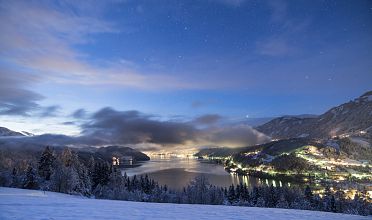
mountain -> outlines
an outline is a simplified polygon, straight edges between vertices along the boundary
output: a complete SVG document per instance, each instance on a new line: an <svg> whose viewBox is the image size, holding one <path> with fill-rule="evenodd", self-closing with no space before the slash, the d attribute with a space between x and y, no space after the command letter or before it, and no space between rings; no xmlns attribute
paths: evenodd
<svg viewBox="0 0 372 220"><path fill-rule="evenodd" d="M219 147L216 147L212 148L208 148L202 149L193 156L200 157L227 157L239 152L244 151L242 150L246 148L245 147L241 148L237 148Z"/></svg>
<svg viewBox="0 0 372 220"><path fill-rule="evenodd" d="M248 125L253 127L255 126L259 126L264 124L272 120L273 119L275 118L273 117L264 117L260 118L247 118L243 121Z"/></svg>
<svg viewBox="0 0 372 220"><path fill-rule="evenodd" d="M27 136L19 132L13 131L9 129L4 127L0 127L0 137L4 137L7 136L5 137L14 136Z"/></svg>
<svg viewBox="0 0 372 220"><path fill-rule="evenodd" d="M343 135L356 135L371 136L372 130L372 91L369 91L358 98L333 108L323 114L316 117L305 117L287 116L276 118L265 124L256 127L257 130L265 134L277 139L301 137L314 138L325 138Z"/></svg>
<svg viewBox="0 0 372 220"><path fill-rule="evenodd" d="M100 148L94 147L72 148L73 150L77 152L79 156L82 160L87 161L93 156L95 160L101 160L105 161L110 162L112 161L112 157L116 157L120 158L126 156L131 156L133 159L133 161L147 161L151 159L145 154L140 151L134 149L129 147L119 146L107 146L105 147L98 147Z"/></svg>

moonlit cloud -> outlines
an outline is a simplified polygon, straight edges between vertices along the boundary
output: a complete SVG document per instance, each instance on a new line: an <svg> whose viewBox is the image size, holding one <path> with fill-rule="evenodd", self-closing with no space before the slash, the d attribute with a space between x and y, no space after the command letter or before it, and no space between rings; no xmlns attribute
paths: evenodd
<svg viewBox="0 0 372 220"><path fill-rule="evenodd" d="M181 150L194 149L206 146L219 146L236 147L249 146L266 142L270 140L267 136L248 126L240 124L220 125L215 124L222 116L212 114L201 116L190 121L178 122L166 120L158 120L155 116L142 113L138 111L118 111L114 109L106 107L92 114L86 122L81 124L82 131L80 135L72 136L53 134L45 134L31 137L13 138L0 138L3 141L16 146L20 144L35 144L59 146L73 146L77 147L84 146L97 146L114 145L129 146L136 149L149 151L152 150L172 150L177 149ZM209 126L201 128L196 127L201 123ZM65 122L64 125L69 125L74 122Z"/></svg>
<svg viewBox="0 0 372 220"><path fill-rule="evenodd" d="M92 36L97 34L108 33L115 34L126 30L118 30L115 25L102 19L86 16L82 13L76 13L66 10L55 10L53 7L25 1L26 2L2 2L0 20L0 28L8 34L0 36L0 41L1 55L6 62L28 71L36 73L42 78L51 82L67 84L96 85L113 85L145 89L170 88L194 88L198 83L190 83L179 81L174 77L164 74L143 74L132 68L134 66L120 60L114 61L108 61L102 60L94 64L85 59L89 56L74 49L75 45L87 44L94 43ZM24 72L25 75L29 73Z"/></svg>
<svg viewBox="0 0 372 220"><path fill-rule="evenodd" d="M91 121L82 125L83 130L83 134L93 136L100 137L104 139L123 144L153 143L166 145L181 144L186 144L187 141L192 141L198 131L192 126L185 123L166 121L159 121L151 118L151 116L143 114L137 111L119 111L109 108L103 108L94 114Z"/></svg>
<svg viewBox="0 0 372 220"><path fill-rule="evenodd" d="M25 76L21 73L4 68L0 70L0 115L29 116L34 114L43 117L51 117L56 116L56 112L61 108L57 105L49 106L43 106L38 103L45 98L42 95L37 93L30 90L30 86L38 81L38 77L31 75Z"/></svg>
<svg viewBox="0 0 372 220"><path fill-rule="evenodd" d="M97 137L102 140L109 142L124 144L153 144L165 147L178 147L191 146L195 147L208 145L237 147L235 146L247 146L265 142L270 139L263 134L246 125L216 125L215 123L221 119L222 116L210 114L198 117L190 122L180 122L157 120L151 115L147 115L137 111L118 111L111 108L103 108L97 112L92 116L90 121L82 125L83 131L83 135ZM197 124L212 125L202 128L198 128L193 124Z"/></svg>

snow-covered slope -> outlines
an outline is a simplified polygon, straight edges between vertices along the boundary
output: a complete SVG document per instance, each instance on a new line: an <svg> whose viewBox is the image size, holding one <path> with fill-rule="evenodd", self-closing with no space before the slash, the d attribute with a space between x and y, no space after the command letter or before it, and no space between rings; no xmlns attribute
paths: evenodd
<svg viewBox="0 0 372 220"><path fill-rule="evenodd" d="M277 209L224 206L198 205L174 204L144 203L120 201L88 199L80 197L57 193L29 190L0 187L0 219L68 219L116 219L170 219L174 220L179 219L244 219L275 220L290 219L313 220L322 219L326 220L331 219L344 220L371 219L368 217L311 211Z"/></svg>

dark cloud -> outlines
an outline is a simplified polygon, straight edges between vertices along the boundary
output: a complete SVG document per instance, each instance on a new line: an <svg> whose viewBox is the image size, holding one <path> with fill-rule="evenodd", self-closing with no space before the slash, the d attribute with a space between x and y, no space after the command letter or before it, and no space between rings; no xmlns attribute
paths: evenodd
<svg viewBox="0 0 372 220"><path fill-rule="evenodd" d="M188 141L194 140L197 134L197 129L188 123L165 121L161 121L153 119L153 116L144 114L137 111L117 111L111 108L104 108L97 112L93 115L90 122L82 125L84 135L94 136L120 143L125 144L152 143L168 145L177 144L184 144Z"/></svg>
<svg viewBox="0 0 372 220"><path fill-rule="evenodd" d="M206 114L208 115L204 115L196 118L194 121L196 124L207 125L214 124L221 120L222 118L223 117L217 114Z"/></svg>
<svg viewBox="0 0 372 220"><path fill-rule="evenodd" d="M5 69L0 70L0 115L14 115L27 116L36 115L40 117L49 117L56 116L56 114L61 107L56 105L48 106L42 106L37 103L45 98L43 96L30 90L29 88L32 84L37 82L39 78L31 74L25 74L10 70L5 68Z"/></svg>
<svg viewBox="0 0 372 220"><path fill-rule="evenodd" d="M104 108L97 112L91 117L91 121L82 125L83 134L87 136L98 137L102 140L123 144L152 144L164 146L181 146L185 145L196 147L204 145L231 146L229 147L242 146L247 146L265 142L269 140L267 136L246 125L218 125L217 123L222 117L214 114L210 114L202 116L188 122L161 121L152 115L147 115L137 111L117 111L111 108ZM202 128L198 128L197 124L210 125L214 125Z"/></svg>
<svg viewBox="0 0 372 220"><path fill-rule="evenodd" d="M76 123L72 121L66 121L68 122L64 122L61 124L66 125L75 125Z"/></svg>
<svg viewBox="0 0 372 220"><path fill-rule="evenodd" d="M180 121L160 120L157 116L142 113L138 111L119 111L107 107L98 111L86 119L84 123L79 125L82 131L80 136L72 136L48 134L30 137L6 138L0 138L0 141L6 141L14 145L19 144L33 144L59 146L92 146L119 145L131 147L140 150L156 150L190 148L196 148L202 146L222 146L233 147L253 145L269 141L268 137L247 125L239 124L225 124L217 123L221 118L221 116L211 114L202 116L190 121ZM65 122L66 125L72 124L76 124L76 122ZM198 126L202 124L208 126Z"/></svg>
<svg viewBox="0 0 372 220"><path fill-rule="evenodd" d="M27 116L32 111L38 110L40 107L38 103L36 103L44 98L39 94L31 91L26 88L29 86L29 83L36 80L30 76L25 76L16 72L4 69L0 71L0 115L20 115Z"/></svg>
<svg viewBox="0 0 372 220"><path fill-rule="evenodd" d="M42 107L41 110L40 117L52 117L57 116L58 111L62 108L61 107L57 105L51 105L53 106Z"/></svg>
<svg viewBox="0 0 372 220"><path fill-rule="evenodd" d="M78 109L71 114L71 116L77 119L81 119L86 117L87 116L87 112L86 110L81 108L82 109Z"/></svg>

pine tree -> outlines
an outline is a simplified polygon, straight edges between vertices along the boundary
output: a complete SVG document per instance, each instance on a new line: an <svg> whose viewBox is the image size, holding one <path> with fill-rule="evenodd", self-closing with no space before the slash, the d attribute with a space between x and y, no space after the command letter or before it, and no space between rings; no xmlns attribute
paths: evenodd
<svg viewBox="0 0 372 220"><path fill-rule="evenodd" d="M276 205L276 208L281 208L288 209L289 207L289 205L285 198L283 194L281 194L278 202Z"/></svg>
<svg viewBox="0 0 372 220"><path fill-rule="evenodd" d="M336 202L335 197L333 194L330 199L330 211L332 212L336 212Z"/></svg>
<svg viewBox="0 0 372 220"><path fill-rule="evenodd" d="M76 190L80 193L84 195L90 195L91 193L92 183L91 185L91 180L90 178L88 169L83 164L78 161L77 160L75 169L77 170L78 178L79 178L79 182L78 186Z"/></svg>
<svg viewBox="0 0 372 220"><path fill-rule="evenodd" d="M50 180L53 170L53 163L55 159L51 150L48 145L43 152L40 158L39 162L38 171L39 175L45 179L46 180Z"/></svg>
<svg viewBox="0 0 372 220"><path fill-rule="evenodd" d="M74 161L73 154L70 148L65 148L62 153L61 158L62 161L64 166L67 167L72 166Z"/></svg>
<svg viewBox="0 0 372 220"><path fill-rule="evenodd" d="M89 177L91 178L91 182L93 183L93 179L92 179L95 167L95 160L93 156L91 156L89 160L87 165L88 173Z"/></svg>
<svg viewBox="0 0 372 220"><path fill-rule="evenodd" d="M243 189L243 193L242 197L244 201L246 201L250 202L250 197L248 189L246 184L244 184Z"/></svg>
<svg viewBox="0 0 372 220"><path fill-rule="evenodd" d="M94 188L99 184L102 186L107 185L107 184L109 181L110 176L111 172L110 165L107 164L109 163L102 162L104 163L100 162L95 164L94 171L92 176L93 182L93 188Z"/></svg>
<svg viewBox="0 0 372 220"><path fill-rule="evenodd" d="M266 207L266 203L263 197L259 197L257 200L256 206L259 207Z"/></svg>
<svg viewBox="0 0 372 220"><path fill-rule="evenodd" d="M235 202L236 196L234 186L235 185L231 185L229 188L228 192L228 196L227 197L230 204L233 204Z"/></svg>
<svg viewBox="0 0 372 220"><path fill-rule="evenodd" d="M15 166L12 171L12 179L11 186L14 187L18 187L20 183L19 182L18 171Z"/></svg>
<svg viewBox="0 0 372 220"><path fill-rule="evenodd" d="M309 185L307 185L304 192L305 196L305 197L309 202L313 202L313 194L311 189Z"/></svg>
<svg viewBox="0 0 372 220"><path fill-rule="evenodd" d="M255 206L257 202L259 197L260 197L260 192L258 188L258 187L255 186L253 189L252 193L251 194L252 205L253 205Z"/></svg>
<svg viewBox="0 0 372 220"><path fill-rule="evenodd" d="M276 193L275 189L272 184L269 188L268 193L266 195L266 206L269 207L275 207L277 202Z"/></svg>
<svg viewBox="0 0 372 220"><path fill-rule="evenodd" d="M23 184L23 188L28 189L37 189L38 187L37 178L36 180L36 175L32 167L30 165L27 169L26 176Z"/></svg>

